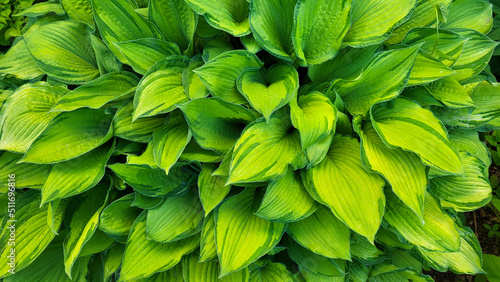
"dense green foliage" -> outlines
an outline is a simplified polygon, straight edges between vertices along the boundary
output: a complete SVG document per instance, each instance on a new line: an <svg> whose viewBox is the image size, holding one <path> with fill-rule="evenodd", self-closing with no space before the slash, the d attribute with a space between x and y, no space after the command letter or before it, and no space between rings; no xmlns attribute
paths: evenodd
<svg viewBox="0 0 500 282"><path fill-rule="evenodd" d="M0 61L0 182L3 223L0 235L0 279L12 281L432 281L422 270L450 271L469 274L484 273L480 244L471 229L464 225L463 212L475 210L491 202L492 191L488 177L490 154L479 133L500 129L500 87L486 67L498 43L487 36L493 25L492 4L483 0L149 0L63 0L38 3L20 11L29 21ZM15 237L9 226L15 218ZM15 201L15 212L6 208Z"/></svg>

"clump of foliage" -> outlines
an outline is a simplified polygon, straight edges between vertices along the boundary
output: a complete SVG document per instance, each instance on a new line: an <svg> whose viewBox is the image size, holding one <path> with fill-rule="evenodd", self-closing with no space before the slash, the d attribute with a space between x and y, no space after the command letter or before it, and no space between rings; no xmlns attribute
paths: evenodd
<svg viewBox="0 0 500 282"><path fill-rule="evenodd" d="M431 281L423 269L472 274L483 273L481 248L475 235L461 220L462 213L480 208L490 201L492 193L488 177L490 154L478 134L500 128L500 86L484 71L497 44L486 35L492 28L492 5L484 0L320 0L229 0L154 0L137 2L124 0L65 0L37 4L23 11L30 24L0 60L2 83L0 118L0 179L3 203L16 199L15 215L5 209L0 242L0 276L6 281L129 281L321 281ZM10 274L7 220L16 218L16 274ZM9 192L8 175L14 175L17 190Z"/></svg>
<svg viewBox="0 0 500 282"><path fill-rule="evenodd" d="M12 42L11 38L21 35L21 30L27 21L27 18L23 17L22 15L18 15L18 12L30 7L36 0L0 0L0 45L10 45Z"/></svg>

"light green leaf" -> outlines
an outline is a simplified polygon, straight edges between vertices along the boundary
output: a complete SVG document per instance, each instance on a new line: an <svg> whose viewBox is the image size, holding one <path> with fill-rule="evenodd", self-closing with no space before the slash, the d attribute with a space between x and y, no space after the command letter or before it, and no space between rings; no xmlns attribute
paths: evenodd
<svg viewBox="0 0 500 282"><path fill-rule="evenodd" d="M218 153L224 153L231 149L240 135L244 127L255 119L255 115L249 110L244 107L226 102L218 98L209 98L205 99L198 99L192 100L179 106L185 116L191 132L195 140L202 148L212 150Z"/></svg>
<svg viewBox="0 0 500 282"><path fill-rule="evenodd" d="M61 4L66 12L67 16L72 20L85 22L94 25L92 9L91 0L61 0Z"/></svg>
<svg viewBox="0 0 500 282"><path fill-rule="evenodd" d="M305 149L305 154L309 162L307 166L307 168L313 167L321 163L326 156L329 150L334 134L335 133L332 133L324 138L317 141Z"/></svg>
<svg viewBox="0 0 500 282"><path fill-rule="evenodd" d="M138 84L134 101L134 111L133 120L143 117L149 117L160 114L169 112L175 109L178 104L188 101L188 97L185 95L182 83L182 76L183 70L189 65L189 58L182 56L171 56L157 62L154 66L150 68Z"/></svg>
<svg viewBox="0 0 500 282"><path fill-rule="evenodd" d="M194 162L211 163L215 163L220 162L224 159L224 155L219 154L212 150L208 150L201 148L195 140L191 138L191 141L187 145L181 155L179 160L185 162Z"/></svg>
<svg viewBox="0 0 500 282"><path fill-rule="evenodd" d="M132 193L118 199L114 201L105 208L100 215L99 220L99 229L112 238L121 243L125 243L130 230L135 220L142 210L133 206L132 206L134 199L134 194Z"/></svg>
<svg viewBox="0 0 500 282"><path fill-rule="evenodd" d="M472 92L471 97L474 103L475 108L471 115L480 116L483 122L487 120L489 121L500 116L500 109L494 105L498 105L498 100L500 100L500 85L496 83L494 84L487 81L483 81L476 86Z"/></svg>
<svg viewBox="0 0 500 282"><path fill-rule="evenodd" d="M89 28L86 24L80 22L64 21L58 21L53 23L47 24L42 26L31 35L25 38L30 53L39 69L50 77L67 84L82 84L91 80L99 76L99 72L94 52L91 46Z"/></svg>
<svg viewBox="0 0 500 282"><path fill-rule="evenodd" d="M423 215L423 221L419 219L417 215L411 210L392 193L386 193L387 199L386 211L384 218L390 226L391 230L395 230L411 244L430 250L441 251L457 251L460 246L460 238L453 221L448 214L443 213L436 200L428 193L426 193Z"/></svg>
<svg viewBox="0 0 500 282"><path fill-rule="evenodd" d="M378 0L357 0L353 2L351 10L351 18L352 24L343 41L344 44L354 47L362 47L380 43L387 39L395 28L405 22L410 17L411 13L417 4L418 0L407 0L394 2L389 0L380 1Z"/></svg>
<svg viewBox="0 0 500 282"><path fill-rule="evenodd" d="M192 44L194 35L198 20L198 15L191 10L185 1L179 0L152 0L149 4L148 17L160 30L167 40L176 43L181 50L186 50L190 44Z"/></svg>
<svg viewBox="0 0 500 282"><path fill-rule="evenodd" d="M297 0L287 0L283 1L275 0L271 1L265 0L255 0L250 2L250 12L249 21L253 36L258 44L271 54L281 59L292 62L295 58L295 54L292 42L292 32L294 25L294 13Z"/></svg>
<svg viewBox="0 0 500 282"><path fill-rule="evenodd" d="M315 200L329 207L335 215L350 228L360 234L366 237L369 241L373 242L375 234L379 228L384 211L385 201L384 193L382 189L385 183L381 177L375 174L367 173L362 166L361 159L360 145L358 141L352 138L336 136L333 141L326 157L320 164L307 170L305 173L304 183L306 188Z"/></svg>
<svg viewBox="0 0 500 282"><path fill-rule="evenodd" d="M488 168L491 164L491 160L489 151L485 143L480 140L478 132L471 130L462 130L458 129L449 131L449 139L452 145L459 149L460 152L466 152L479 159L487 166L484 171L485 175L488 175Z"/></svg>
<svg viewBox="0 0 500 282"><path fill-rule="evenodd" d="M483 267L484 271L488 273L486 276L491 282L496 282L500 281L500 272L498 268L498 265L500 265L500 257L498 256L487 254L483 254Z"/></svg>
<svg viewBox="0 0 500 282"><path fill-rule="evenodd" d="M239 93L235 82L244 70L248 68L254 68L261 67L263 64L256 55L248 51L240 50L234 50L232 51L226 52L212 59L202 66L194 71L209 90L213 96L221 98L228 102L235 103L245 103L246 101L244 97Z"/></svg>
<svg viewBox="0 0 500 282"><path fill-rule="evenodd" d="M36 164L26 163L16 164L22 158L22 154L17 154L6 151L3 151L0 156L0 188L8 188L8 184L9 174L14 174L16 177L16 186L37 189L41 188L45 182L48 176L52 166L50 165L40 165Z"/></svg>
<svg viewBox="0 0 500 282"><path fill-rule="evenodd" d="M206 262L198 262L198 256L194 254L186 255L182 260L182 269L184 281L201 282L214 282L218 281L218 264L216 261Z"/></svg>
<svg viewBox="0 0 500 282"><path fill-rule="evenodd" d="M446 77L425 86L425 89L436 99L442 102L446 107L451 108L474 107L474 102L467 91L454 78Z"/></svg>
<svg viewBox="0 0 500 282"><path fill-rule="evenodd" d="M294 26L292 34L292 39L297 57L304 61L309 65L320 64L336 56L341 47L342 40L346 34L351 24L350 12L351 6L351 0L335 0L315 1L299 0L295 8L294 21Z"/></svg>
<svg viewBox="0 0 500 282"><path fill-rule="evenodd" d="M0 58L0 77L6 75L12 75L19 79L23 80L27 80L36 78L41 76L44 74L37 66L32 58L30 54L25 40L20 40L8 49L5 55Z"/></svg>
<svg viewBox="0 0 500 282"><path fill-rule="evenodd" d="M126 59L123 55L113 43L133 40L143 38L153 38L162 39L162 34L156 26L137 13L127 0L91 0L93 10L94 18L100 34L103 40L117 58L123 63L127 63Z"/></svg>
<svg viewBox="0 0 500 282"><path fill-rule="evenodd" d="M36 139L23 157L19 162L44 163L55 163L75 158L84 154L103 144L112 137L113 131L111 124L111 116L106 114L104 110L82 109L69 112L62 113L52 120L42 133Z"/></svg>
<svg viewBox="0 0 500 282"><path fill-rule="evenodd" d="M246 50L255 54L262 50L262 48L257 42L252 34L250 34L239 38L241 42L242 43Z"/></svg>
<svg viewBox="0 0 500 282"><path fill-rule="evenodd" d="M441 170L457 174L463 173L463 168L457 153L448 140L448 134L442 123L428 110L420 107L417 103L402 98L398 98L390 102L374 106L371 110L371 118L373 126L384 143L391 148L398 147L404 150L415 152L422 160L425 164Z"/></svg>
<svg viewBox="0 0 500 282"><path fill-rule="evenodd" d="M481 33L486 34L492 29L493 21L492 4L482 0L457 0L452 3L449 8L447 22L443 23L440 27L445 28L454 28L473 29Z"/></svg>
<svg viewBox="0 0 500 282"><path fill-rule="evenodd" d="M333 87L341 97L345 103L348 110L352 115L366 115L372 105L384 101L392 99L400 94L406 85L412 68L418 53L419 45L406 48L381 52L375 55L371 61L364 69L362 75L359 79L353 81L341 80L335 83ZM365 86L370 84L370 88Z"/></svg>
<svg viewBox="0 0 500 282"><path fill-rule="evenodd" d="M245 129L235 145L231 163L228 184L241 183L262 182L274 179L285 174L287 170L287 166L293 162L296 156L301 151L299 133L295 130L290 133L291 123L287 117L287 111L281 111L275 113L267 124L264 118L259 119L251 124Z"/></svg>
<svg viewBox="0 0 500 282"><path fill-rule="evenodd" d="M83 85L77 88L65 95L59 98L51 110L51 112L70 111L84 107L96 109L103 107L107 103L124 98L135 91L135 87L139 80L134 74L122 71L124 72L114 72L106 74Z"/></svg>
<svg viewBox="0 0 500 282"><path fill-rule="evenodd" d="M268 221L253 214L257 209L259 202L258 196L255 189L247 188L241 193L228 199L215 212L216 234L216 241L217 251L221 266L220 277L242 269L273 249L280 240L285 230L285 224Z"/></svg>
<svg viewBox="0 0 500 282"><path fill-rule="evenodd" d="M397 148L392 149L387 147L380 138L370 122L362 125L359 118L354 121L356 132L360 135L362 147L361 153L363 166L370 171L377 172L386 178L396 195L413 211L421 218L423 217L424 199L428 181L426 168L416 154Z"/></svg>
<svg viewBox="0 0 500 282"><path fill-rule="evenodd" d="M108 181L102 183L80 197L69 225L70 230L65 239L63 244L65 273L72 279L72 268L76 261L83 247L91 238L98 226L99 222L99 215L106 205L111 183Z"/></svg>
<svg viewBox="0 0 500 282"><path fill-rule="evenodd" d="M105 255L103 256L104 264L104 273L105 281L109 281L107 279L113 275L119 268L122 262L123 253L124 253L125 246L121 244L114 244L111 248L107 250Z"/></svg>
<svg viewBox="0 0 500 282"><path fill-rule="evenodd" d="M345 276L345 271L336 263L340 260L334 260L317 254L309 250L290 240L290 246L288 250L288 254L290 258L299 265L299 268L305 269L316 274L328 276Z"/></svg>
<svg viewBox="0 0 500 282"><path fill-rule="evenodd" d="M59 3L43 2L42 3L38 3L31 6L14 15L14 16L18 16L35 17L42 16L50 13L54 13L58 15L64 15L65 13L62 6Z"/></svg>
<svg viewBox="0 0 500 282"><path fill-rule="evenodd" d="M487 177L484 175L485 165L481 160L465 152L459 153L464 169L464 176L454 176L456 175L437 177L430 179L429 187L429 191L439 198L441 206L445 208L450 207L460 212L473 211L487 204L491 199L491 187Z"/></svg>
<svg viewBox="0 0 500 282"><path fill-rule="evenodd" d="M346 260L351 260L349 240L350 235L349 228L339 220L336 217L327 207L321 206L317 211L310 216L297 222L290 223L287 232L294 240L311 251L319 255L330 258L338 258Z"/></svg>
<svg viewBox="0 0 500 282"><path fill-rule="evenodd" d="M217 258L217 250L215 240L215 226L214 211L205 216L203 223L201 234L200 243L200 250L199 261L204 262L218 259Z"/></svg>
<svg viewBox="0 0 500 282"><path fill-rule="evenodd" d="M318 209L320 205L312 199L303 185L300 175L292 170L290 168L285 175L275 180L271 181L266 190L266 193L258 210L255 214L258 216L267 220L281 222L292 222L301 220L308 217Z"/></svg>
<svg viewBox="0 0 500 282"><path fill-rule="evenodd" d="M250 278L249 282L271 282L275 281L292 282L296 281L293 275L290 271L288 271L285 265L281 263L268 262L265 266L252 271L250 274Z"/></svg>
<svg viewBox="0 0 500 282"><path fill-rule="evenodd" d="M7 256L11 254L10 249L14 247L16 251L15 254L15 271L18 272L30 265L47 247L56 235L51 230L47 223L47 215L48 211L47 206L39 207L40 201L40 193L35 190L29 190L16 198L16 209L14 218L10 218L10 213L7 213L3 219L2 224L3 228L0 234L0 260L1 264L0 271L0 277L2 278L8 275L11 268L9 263L11 259ZM54 229L58 230L61 224L66 205L60 205L54 215ZM9 240L12 228L7 228L10 226L15 226L15 245L9 244ZM14 219L18 222L8 221Z"/></svg>
<svg viewBox="0 0 500 282"><path fill-rule="evenodd" d="M168 198L159 206L148 211L146 223L146 231L150 239L159 242L166 243L175 242L186 238L201 232L203 217L203 212L201 203L194 192L191 191L186 194L178 197Z"/></svg>
<svg viewBox="0 0 500 282"><path fill-rule="evenodd" d="M184 69L182 77L182 83L184 87L184 93L191 99L204 98L210 94L207 88L203 83L200 78L193 70L200 67L204 64L202 57L199 55L195 55L191 60L188 67Z"/></svg>
<svg viewBox="0 0 500 282"><path fill-rule="evenodd" d="M199 14L204 16L206 21L213 27L224 31L234 36L239 37L246 35L250 33L250 28L248 20L249 8L249 3L244 0L225 0L214 2L208 2L204 0L186 0L186 3L190 6L192 10Z"/></svg>
<svg viewBox="0 0 500 282"><path fill-rule="evenodd" d="M157 116L145 118L140 118L132 122L132 118L134 107L132 101L131 102L126 103L119 108L114 117L113 120L114 135L121 138L132 141L138 142L147 143L154 130L161 127L165 121L165 117L161 116Z"/></svg>
<svg viewBox="0 0 500 282"><path fill-rule="evenodd" d="M104 176L106 164L114 149L114 144L109 142L83 155L73 159L55 164L52 168L48 177L41 189L42 197L41 203L44 204L58 199L70 197L82 193L95 186Z"/></svg>
<svg viewBox="0 0 500 282"><path fill-rule="evenodd" d="M204 62L208 62L218 56L226 52L233 51L234 47L232 43L230 42L228 37L223 36L219 36L208 40L208 42L204 45L203 49L202 58Z"/></svg>
<svg viewBox="0 0 500 282"><path fill-rule="evenodd" d="M157 198L153 197L145 196L139 193L135 192L134 202L130 205L132 206L147 210L155 208L160 204L162 203L164 199L162 198Z"/></svg>
<svg viewBox="0 0 500 282"><path fill-rule="evenodd" d="M226 185L226 180L219 176L212 176L213 173L218 166L214 164L204 163L198 179L199 196L205 212L205 217L215 208L217 207L229 192L231 188L231 185Z"/></svg>
<svg viewBox="0 0 500 282"><path fill-rule="evenodd" d="M364 263L369 264L376 264L381 262L387 258L382 251L381 251L373 244L369 242L366 238L359 235L353 232L350 243L351 245L351 255Z"/></svg>
<svg viewBox="0 0 500 282"><path fill-rule="evenodd" d="M297 71L293 66L286 64L278 64L272 66L267 70L263 68L249 68L242 72L237 81L237 87L241 94L246 98L253 108L259 112L269 121L271 114L276 110L287 104L297 92L299 85L299 79Z"/></svg>
<svg viewBox="0 0 500 282"><path fill-rule="evenodd" d="M59 97L63 96L67 91L64 87L53 87L43 81L35 84L26 84L20 87L11 95L7 98L2 107L0 113L0 128L1 132L0 143L0 149L20 153L25 153L35 140L44 130L48 125L52 119L56 117L58 113L49 113L50 109Z"/></svg>
<svg viewBox="0 0 500 282"><path fill-rule="evenodd" d="M102 231L98 229L97 228L92 236L83 247L79 255L79 257L83 257L91 255L100 253L104 251L111 247L111 246L115 244L115 240L110 237L105 233ZM99 255L96 256L100 256L100 254Z"/></svg>
<svg viewBox="0 0 500 282"><path fill-rule="evenodd" d="M91 34L91 40L92 48L94 49L99 70L101 75L105 74L109 72L116 72L122 70L122 64L115 56L106 46L101 39Z"/></svg>
<svg viewBox="0 0 500 282"><path fill-rule="evenodd" d="M295 98L290 101L291 119L293 126L298 129L300 133L302 149L305 149L314 143L326 137L335 131L335 127L337 116L337 110L328 97L319 92L312 92L312 93Z"/></svg>
<svg viewBox="0 0 500 282"><path fill-rule="evenodd" d="M407 87L424 84L435 81L442 78L456 73L447 66L435 58L425 51L421 50L417 56L408 81Z"/></svg>
<svg viewBox="0 0 500 282"><path fill-rule="evenodd" d="M127 60L129 65L137 72L144 75L155 63L169 56L176 55L180 55L179 47L174 43L154 38L142 38L129 41L114 43L114 44ZM142 54L139 56L136 54Z"/></svg>
<svg viewBox="0 0 500 282"><path fill-rule="evenodd" d="M146 226L146 214L144 211L135 221L128 238L123 258L122 266L120 274L120 279L127 280L149 277L155 273L168 270L180 262L183 255L190 253L196 249L199 243L199 236L194 236L172 243L159 243L147 239Z"/></svg>

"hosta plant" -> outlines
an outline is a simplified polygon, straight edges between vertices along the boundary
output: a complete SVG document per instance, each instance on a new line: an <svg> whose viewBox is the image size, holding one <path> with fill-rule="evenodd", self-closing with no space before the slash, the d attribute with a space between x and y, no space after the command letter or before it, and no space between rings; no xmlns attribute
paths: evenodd
<svg viewBox="0 0 500 282"><path fill-rule="evenodd" d="M23 11L29 25L0 60L1 95L0 126L0 179L3 222L0 238L0 278L11 281L431 281L423 269L471 274L483 273L480 244L471 229L464 225L463 213L483 207L492 199L488 173L490 155L479 133L500 128L500 88L492 76L483 72L497 44L487 36L492 26L492 5L484 0L215 0L149 0L63 0L38 3Z"/></svg>

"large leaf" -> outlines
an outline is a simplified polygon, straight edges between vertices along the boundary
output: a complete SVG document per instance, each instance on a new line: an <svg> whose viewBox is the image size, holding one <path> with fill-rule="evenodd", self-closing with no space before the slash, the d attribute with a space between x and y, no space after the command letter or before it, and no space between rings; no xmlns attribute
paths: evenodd
<svg viewBox="0 0 500 282"><path fill-rule="evenodd" d="M120 278L124 280L143 278L149 277L155 273L167 270L173 267L181 261L182 256L195 250L199 243L199 236L193 236L174 243L159 243L147 239L146 226L146 212L143 212L135 221L128 238L123 258L122 266L120 274Z"/></svg>
<svg viewBox="0 0 500 282"><path fill-rule="evenodd" d="M16 44L10 47L5 55L1 57L0 62L0 76L8 75L12 75L20 79L32 79L43 75L43 72L38 68L30 54L25 40L19 40Z"/></svg>
<svg viewBox="0 0 500 282"><path fill-rule="evenodd" d="M217 251L221 267L220 277L239 270L247 266L271 250L280 240L285 230L285 224L268 221L253 214L258 209L259 200L256 196L256 190L252 188L248 188L241 193L232 197L223 203L215 212L216 234L216 241Z"/></svg>
<svg viewBox="0 0 500 282"><path fill-rule="evenodd" d="M218 281L227 282L247 282L250 276L249 269L245 268L239 271L226 276L219 280L219 265L217 261L207 262L198 262L198 259L195 253L183 257L182 264L182 269L184 281L201 282L214 282Z"/></svg>
<svg viewBox="0 0 500 282"><path fill-rule="evenodd" d="M288 282L295 281L293 274L289 271L287 269L285 265L281 263L268 262L266 265L251 272L249 282L263 282L280 281L284 281Z"/></svg>
<svg viewBox="0 0 500 282"><path fill-rule="evenodd" d="M177 44L181 50L186 50L190 44L192 44L193 39L196 27L198 21L198 17L183 0L176 0L172 1L168 0L152 0L149 4L148 17L160 30L167 40L171 41Z"/></svg>
<svg viewBox="0 0 500 282"><path fill-rule="evenodd" d="M118 199L114 201L105 208L100 215L99 220L99 229L114 239L122 243L125 243L131 228L135 220L141 212L141 209L132 206L134 199L134 194L132 193Z"/></svg>
<svg viewBox="0 0 500 282"><path fill-rule="evenodd" d="M395 230L407 241L412 244L429 250L440 251L458 251L460 244L459 234L455 228L454 222L449 215L442 212L436 200L428 193L426 193L425 202L425 207L423 213L423 221L400 200L393 193L388 193L386 210L384 218L390 226L390 228Z"/></svg>
<svg viewBox="0 0 500 282"><path fill-rule="evenodd" d="M294 26L292 34L293 43L297 57L304 61L309 65L319 64L331 59L337 54L341 47L342 40L351 25L350 11L351 5L351 0L335 0L315 1L299 0L295 9L294 20Z"/></svg>
<svg viewBox="0 0 500 282"><path fill-rule="evenodd" d="M202 98L207 96L210 94L207 88L203 83L200 78L193 70L201 67L204 63L201 55L199 54L191 58L188 68L184 69L182 79L182 83L184 87L185 94L191 99Z"/></svg>
<svg viewBox="0 0 500 282"><path fill-rule="evenodd" d="M292 41L292 32L294 25L294 13L297 0L286 0L282 1L278 0L256 0L250 2L250 14L249 21L253 36L259 45L263 47L268 52L281 59L289 61L293 61L295 57Z"/></svg>
<svg viewBox="0 0 500 282"><path fill-rule="evenodd" d="M361 124L361 119L355 120L355 130L361 136L362 151L361 149L363 166L371 171L377 172L384 176L391 185L394 192L403 202L421 218L423 218L424 198L428 180L426 169L417 155L411 152L405 151L399 148L392 149L387 147L380 138L373 127L371 123Z"/></svg>
<svg viewBox="0 0 500 282"><path fill-rule="evenodd" d="M183 70L189 65L189 58L182 56L171 56L157 62L154 66L149 69L137 86L136 94L134 98L134 109L133 120L143 117L150 117L158 114L170 112L175 109L178 104L188 101L188 97L185 95L182 83L182 78Z"/></svg>
<svg viewBox="0 0 500 282"><path fill-rule="evenodd" d="M447 21L440 26L443 28L456 28L473 29L486 35L491 30L493 23L492 8L492 4L481 0L457 0L452 3L449 8L448 13Z"/></svg>
<svg viewBox="0 0 500 282"><path fill-rule="evenodd" d="M43 163L55 163L75 158L82 155L103 144L112 137L113 131L111 124L111 116L106 114L104 110L82 109L69 112L62 113L52 120L43 132L35 140L21 160L22 162Z"/></svg>
<svg viewBox="0 0 500 282"><path fill-rule="evenodd" d="M295 241L309 250L319 255L330 258L338 258L346 260L350 260L350 235L349 228L343 223L325 206L321 206L317 211L310 216L297 222L290 223L287 232Z"/></svg>
<svg viewBox="0 0 500 282"><path fill-rule="evenodd" d="M22 158L22 154L17 154L5 151L4 150L0 156L0 187L8 188L8 175L13 174L16 176L16 186L21 187L32 188L36 189L41 188L44 184L48 176L52 166L50 165L43 165L27 163L16 164Z"/></svg>
<svg viewBox="0 0 500 282"><path fill-rule="evenodd" d="M351 15L352 25L349 30L344 39L344 44L355 47L362 47L383 42L391 34L392 30L407 20L411 14L418 1L416 0L407 0L394 2L389 0L380 1L378 0L358 0L353 2L351 10Z"/></svg>
<svg viewBox="0 0 500 282"><path fill-rule="evenodd" d="M214 2L209 2L205 0L186 0L186 3L197 13L204 16L206 21L212 26L216 28L227 32L234 36L238 37L246 35L250 33L250 28L248 20L249 8L249 3L244 0L222 0Z"/></svg>
<svg viewBox="0 0 500 282"><path fill-rule="evenodd" d="M311 215L319 207L318 203L314 201L308 193L303 184L300 175L292 170L290 168L285 175L275 180L271 181L266 190L266 193L258 210L255 214L260 217L268 220L280 222L294 222L305 218Z"/></svg>
<svg viewBox="0 0 500 282"><path fill-rule="evenodd" d="M51 112L68 111L72 111L83 107L97 109L112 101L117 100L132 93L139 80L134 74L127 72L114 72L103 75L75 89L67 94L59 98L51 110Z"/></svg>
<svg viewBox="0 0 500 282"><path fill-rule="evenodd" d="M237 50L226 52L214 58L201 67L193 71L200 77L213 96L219 97L231 103L242 103L246 102L245 98L239 93L235 82L244 70L248 68L262 67L262 63L256 55L248 51Z"/></svg>
<svg viewBox="0 0 500 282"><path fill-rule="evenodd" d="M417 56L408 81L407 87L424 84L435 81L444 77L448 77L456 72L425 51L421 50Z"/></svg>
<svg viewBox="0 0 500 282"><path fill-rule="evenodd" d="M333 87L342 98L345 103L348 110L352 115L366 115L371 106L379 102L389 100L399 95L406 85L412 68L418 53L419 46L417 45L411 47L377 53L368 65L364 69L362 75L359 79L353 81L345 80L341 80L335 83ZM370 87L365 86L370 85Z"/></svg>
<svg viewBox="0 0 500 282"><path fill-rule="evenodd" d="M64 21L59 21L52 23L43 25L30 36L25 39L30 53L34 59L36 64L44 73L53 78L64 83L71 84L82 84L91 80L99 76L99 72L94 52L91 46L90 35L87 25L80 22Z"/></svg>
<svg viewBox="0 0 500 282"><path fill-rule="evenodd" d="M219 176L212 175L215 170L217 166L213 164L205 163L199 175L198 182L199 196L205 212L206 217L210 211L217 207L229 192L232 186L225 184L226 180Z"/></svg>
<svg viewBox="0 0 500 282"><path fill-rule="evenodd" d="M391 148L398 147L404 150L415 152L422 160L425 164L445 171L457 174L463 173L463 168L457 153L448 140L447 132L442 123L428 110L421 107L415 102L400 98L398 98L387 103L374 106L371 111L371 119L374 127L384 143Z"/></svg>
<svg viewBox="0 0 500 282"><path fill-rule="evenodd" d="M56 163L52 168L48 177L41 190L42 196L42 204L50 202L55 200L72 196L82 193L96 185L104 176L106 164L111 155L114 150L114 145L111 141L79 157L64 162Z"/></svg>
<svg viewBox="0 0 500 282"><path fill-rule="evenodd" d="M40 82L35 84L26 84L20 87L11 95L7 98L2 107L0 113L0 128L1 132L0 143L0 149L20 153L25 153L35 140L43 131L53 118L57 116L57 113L49 113L50 109L59 97L63 96L67 91L64 87L52 87L44 82Z"/></svg>
<svg viewBox="0 0 500 282"><path fill-rule="evenodd" d="M311 251L290 240L289 243L288 255L293 261L297 263L300 269L306 269L311 272L321 275L336 277L345 275L345 271L336 263L341 260L336 260L325 257Z"/></svg>
<svg viewBox="0 0 500 282"><path fill-rule="evenodd" d="M213 150L220 153L225 153L232 148L236 141L239 137L244 127L255 119L255 115L249 110L244 107L226 102L218 98L210 98L206 99L195 99L179 106L185 116L191 132L197 143L203 148Z"/></svg>
<svg viewBox="0 0 500 282"><path fill-rule="evenodd" d="M426 85L425 88L434 98L442 102L446 107L451 108L474 107L474 102L470 96L470 94L465 90L463 86L458 83L454 78L447 77L430 84Z"/></svg>
<svg viewBox="0 0 500 282"><path fill-rule="evenodd" d="M449 138L452 145L459 149L460 152L464 152L468 153L477 158L481 160L486 167L484 171L485 175L488 175L488 167L490 166L491 162L490 154L488 148L484 142L480 140L478 132L471 130L453 130L449 132Z"/></svg>
<svg viewBox="0 0 500 282"><path fill-rule="evenodd" d="M305 186L313 198L331 209L333 213L351 229L364 236L373 243L375 234L379 228L384 211L385 201L384 193L382 189L385 183L381 177L375 174L367 173L362 166L361 159L360 145L358 141L352 138L336 136L333 139L330 149L326 157L320 164L305 171Z"/></svg>
<svg viewBox="0 0 500 282"><path fill-rule="evenodd" d="M296 131L289 132L291 127L291 123L285 115L286 111L280 111L271 117L270 121L266 122L264 118L258 119L247 127L238 140L235 145L230 166L230 173L228 183L244 183L266 181L273 179L285 174L287 169L288 164L292 163L296 156L301 151L299 133Z"/></svg>
<svg viewBox="0 0 500 282"><path fill-rule="evenodd" d="M271 114L276 110L282 107L288 103L296 93L299 87L299 77L297 71L293 66L286 64L279 64L271 66L268 70L262 68L249 68L242 72L237 81L237 87L241 94L246 98L253 108L259 112L269 121Z"/></svg>
<svg viewBox="0 0 500 282"><path fill-rule="evenodd" d="M72 20L85 22L94 25L92 9L91 0L61 0L61 4L63 7L68 17Z"/></svg>

